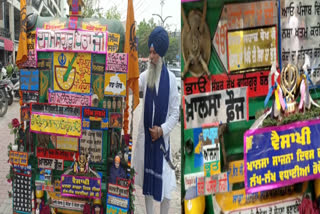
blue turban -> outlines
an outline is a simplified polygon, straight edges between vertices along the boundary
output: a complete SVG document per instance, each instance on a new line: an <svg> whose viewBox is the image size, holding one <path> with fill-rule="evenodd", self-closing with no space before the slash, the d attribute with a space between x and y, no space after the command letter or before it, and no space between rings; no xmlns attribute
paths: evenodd
<svg viewBox="0 0 320 214"><path fill-rule="evenodd" d="M157 54L158 54L162 57L165 55L168 49L169 43L169 39L168 34L164 28L159 26L152 31L149 37L148 44L149 50L152 44L152 46L153 46Z"/></svg>

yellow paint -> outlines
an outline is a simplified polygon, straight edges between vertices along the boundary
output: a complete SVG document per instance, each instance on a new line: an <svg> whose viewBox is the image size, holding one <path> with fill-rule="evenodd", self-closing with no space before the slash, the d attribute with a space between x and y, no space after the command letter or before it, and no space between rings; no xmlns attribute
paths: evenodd
<svg viewBox="0 0 320 214"><path fill-rule="evenodd" d="M54 63L53 61L54 69L54 90L59 91L67 91L81 93L90 93L91 73L91 53L78 53L74 62L71 66L72 68L66 82L63 78L67 71L69 63L71 63L73 58L76 53L69 52L63 53L66 58L65 64L60 64L58 59L62 52L54 52Z"/></svg>
<svg viewBox="0 0 320 214"><path fill-rule="evenodd" d="M47 29L64 29L66 26L66 22L60 22L60 20L58 19L50 21L48 23L44 23L44 27L42 28Z"/></svg>
<svg viewBox="0 0 320 214"><path fill-rule="evenodd" d="M66 137L61 136L57 136L57 149L65 150L78 151L78 138Z"/></svg>
<svg viewBox="0 0 320 214"><path fill-rule="evenodd" d="M240 30L232 32L228 32L228 44L229 68L230 72L238 71L239 70L260 67L267 66L271 66L273 62L277 59L276 31L276 27L272 26L272 27L263 28L248 30Z"/></svg>
<svg viewBox="0 0 320 214"><path fill-rule="evenodd" d="M105 73L105 85L104 94L107 95L116 95L125 96L126 94L126 74L122 73ZM118 84L122 84L121 89L117 88L116 84L118 83ZM114 85L110 86L111 84L109 83L115 83Z"/></svg>
<svg viewBox="0 0 320 214"><path fill-rule="evenodd" d="M105 32L107 31L107 25L103 25L98 21L91 21L89 22L82 22L81 28L84 30L96 31L100 31Z"/></svg>
<svg viewBox="0 0 320 214"><path fill-rule="evenodd" d="M186 200L184 201L185 213L188 214L203 214L205 210L205 198L204 196L200 196L190 200Z"/></svg>
<svg viewBox="0 0 320 214"><path fill-rule="evenodd" d="M56 134L66 135L73 136L81 136L81 119L79 118L75 118L59 117L48 115L32 114L31 117L31 130L45 133Z"/></svg>
<svg viewBox="0 0 320 214"><path fill-rule="evenodd" d="M120 34L112 33L108 33L108 53L115 53L117 52L119 48L120 38Z"/></svg>
<svg viewBox="0 0 320 214"><path fill-rule="evenodd" d="M244 161L242 160L238 160L240 161L234 161L229 163L229 172L230 170L229 177L229 183L232 184L242 182L244 182Z"/></svg>

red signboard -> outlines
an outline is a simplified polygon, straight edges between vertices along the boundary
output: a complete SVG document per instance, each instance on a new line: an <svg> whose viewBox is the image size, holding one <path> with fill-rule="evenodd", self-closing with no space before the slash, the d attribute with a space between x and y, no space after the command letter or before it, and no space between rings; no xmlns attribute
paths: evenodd
<svg viewBox="0 0 320 214"><path fill-rule="evenodd" d="M47 149L39 147L37 149L37 157L40 158L47 158L58 159L62 159L66 161L72 161L74 160L73 157L75 154L75 158L78 159L79 152L68 151L52 149Z"/></svg>

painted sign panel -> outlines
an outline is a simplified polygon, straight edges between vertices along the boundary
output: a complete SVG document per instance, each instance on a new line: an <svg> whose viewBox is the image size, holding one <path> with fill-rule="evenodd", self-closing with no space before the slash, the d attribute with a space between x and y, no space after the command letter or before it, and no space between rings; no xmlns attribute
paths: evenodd
<svg viewBox="0 0 320 214"><path fill-rule="evenodd" d="M188 129L200 127L204 124L216 122L228 123L231 122L242 121L248 119L248 104L247 87L241 87L228 90L224 90L206 93L190 95L184 96L183 101L184 115L185 123L184 125L185 129Z"/></svg>
<svg viewBox="0 0 320 214"><path fill-rule="evenodd" d="M40 92L39 102L47 102L48 97L48 90L51 86L52 78L51 76L52 72L52 53L49 52L49 53L42 52L38 54L38 67L40 74L40 88L39 92Z"/></svg>
<svg viewBox="0 0 320 214"><path fill-rule="evenodd" d="M242 182L244 181L244 161L242 160L237 160L239 161L235 161L229 162L229 171L228 169L229 175L229 180L230 184L232 184Z"/></svg>
<svg viewBox="0 0 320 214"><path fill-rule="evenodd" d="M92 65L92 73L97 74L104 74L105 72L105 64L103 63L94 62L93 60Z"/></svg>
<svg viewBox="0 0 320 214"><path fill-rule="evenodd" d="M54 19L56 20L52 20L48 22L44 23L43 28L46 29L50 29L54 30L58 29L62 29L66 28L66 23L58 19Z"/></svg>
<svg viewBox="0 0 320 214"><path fill-rule="evenodd" d="M32 209L32 189L31 191L32 183L32 179L31 175L26 174L22 173L15 173L13 183L13 210L18 212L27 213L31 213Z"/></svg>
<svg viewBox="0 0 320 214"><path fill-rule="evenodd" d="M61 115L46 115L32 112L31 116L30 125L30 131L32 132L41 133L54 134L66 136L81 137L81 126L82 128L81 118L68 117Z"/></svg>
<svg viewBox="0 0 320 214"><path fill-rule="evenodd" d="M228 71L227 48L227 32L230 30L242 29L247 28L252 28L260 26L264 26L277 25L278 21L278 17L277 10L278 6L276 1L260 1L256 2L244 3L243 2L236 4L224 4L221 14L212 42L215 49L219 57L223 64L226 72Z"/></svg>
<svg viewBox="0 0 320 214"><path fill-rule="evenodd" d="M58 159L42 158L38 158L38 168L49 169L62 171L64 168L64 160L62 159Z"/></svg>
<svg viewBox="0 0 320 214"><path fill-rule="evenodd" d="M129 198L129 187L124 187L119 185L111 184L113 183L108 183L108 193L114 195L116 195L120 197Z"/></svg>
<svg viewBox="0 0 320 214"><path fill-rule="evenodd" d="M21 113L20 117L21 115L21 122L30 121L30 106L21 106L20 113Z"/></svg>
<svg viewBox="0 0 320 214"><path fill-rule="evenodd" d="M219 144L212 144L210 145L204 145L203 148L204 167L204 175L207 177L209 177L213 175L218 174L221 172L220 161L220 148Z"/></svg>
<svg viewBox="0 0 320 214"><path fill-rule="evenodd" d="M48 115L54 114L66 116L77 117L81 118L81 107L79 106L63 106L51 104L43 104L37 103L39 104L32 103L31 106L32 113L37 113L50 114Z"/></svg>
<svg viewBox="0 0 320 214"><path fill-rule="evenodd" d="M229 173L225 172L224 173L213 175L209 177L203 177L197 178L197 187L196 185L197 192L197 196L204 195L211 195L220 192L228 192L229 190L228 174Z"/></svg>
<svg viewBox="0 0 320 214"><path fill-rule="evenodd" d="M107 204L107 212L105 213L110 214L127 214L127 209L125 209L118 207Z"/></svg>
<svg viewBox="0 0 320 214"><path fill-rule="evenodd" d="M51 206L57 208L63 208L68 209L77 210L82 212L85 204L86 202L82 200L77 200L70 198L66 197L62 197L60 194L60 192L50 192L48 193L51 199Z"/></svg>
<svg viewBox="0 0 320 214"><path fill-rule="evenodd" d="M47 149L39 147L37 147L37 157L40 158L47 158L58 159L62 159L66 161L74 161L74 158L78 159L78 152L69 151L54 149Z"/></svg>
<svg viewBox="0 0 320 214"><path fill-rule="evenodd" d="M71 105L80 106L91 106L91 95L83 94L78 94L70 92L60 92L49 90L49 92L48 103L53 104Z"/></svg>
<svg viewBox="0 0 320 214"><path fill-rule="evenodd" d="M276 27L274 26L272 27L268 27L258 28L243 30L232 31L228 31L227 43L228 47L228 54L229 70L230 72L243 71L248 71L251 69L261 69L269 67L277 61L277 36Z"/></svg>
<svg viewBox="0 0 320 214"><path fill-rule="evenodd" d="M38 29L36 37L37 38L36 43L36 51L57 51L68 52L66 51L75 52L80 52L99 53L103 54L107 53L107 32L98 32L79 30L54 30Z"/></svg>
<svg viewBox="0 0 320 214"><path fill-rule="evenodd" d="M184 176L184 182L186 192L189 188L193 187L196 187L197 183L197 178L198 178L204 177L204 172L200 172L196 173L186 174Z"/></svg>
<svg viewBox="0 0 320 214"><path fill-rule="evenodd" d="M66 91L80 93L90 93L91 73L91 54L85 53L72 53L54 52L54 82L53 86L55 91Z"/></svg>
<svg viewBox="0 0 320 214"><path fill-rule="evenodd" d="M305 54L309 55L310 59L310 68L319 69L319 61L318 59L320 55L320 26L319 22L320 18L320 6L319 1L313 0L280 0L281 18L281 51L282 67L284 67L289 63L297 65L300 70L304 64L305 60ZM312 83L319 85L319 77Z"/></svg>
<svg viewBox="0 0 320 214"><path fill-rule="evenodd" d="M103 133L102 131L86 130L82 130L82 137L80 140L80 154L90 154L90 161L95 163L103 161L102 160L102 145Z"/></svg>
<svg viewBox="0 0 320 214"><path fill-rule="evenodd" d="M128 54L126 53L108 53L107 62L107 66L106 70L109 72L118 72L127 73L128 67Z"/></svg>
<svg viewBox="0 0 320 214"><path fill-rule="evenodd" d="M21 69L20 72L20 89L23 90L38 91L39 89L39 70L27 70Z"/></svg>
<svg viewBox="0 0 320 214"><path fill-rule="evenodd" d="M93 177L89 177L77 176L67 175L63 174L61 177L61 195L64 196L83 198L87 198L100 199L101 197L101 178Z"/></svg>
<svg viewBox="0 0 320 214"><path fill-rule="evenodd" d="M38 103L39 99L39 92L37 91L22 91L22 103L26 104L33 103Z"/></svg>
<svg viewBox="0 0 320 214"><path fill-rule="evenodd" d="M24 166L28 166L28 153L26 152L20 152L10 151L9 154L9 161L11 164Z"/></svg>
<svg viewBox="0 0 320 214"><path fill-rule="evenodd" d="M66 137L61 136L57 136L57 141L56 148L59 149L63 150L78 151L78 143L79 139L78 138Z"/></svg>
<svg viewBox="0 0 320 214"><path fill-rule="evenodd" d="M28 56L27 61L21 64L20 66L24 68L29 67L36 68L37 66L37 57L35 49L35 43L36 31L32 31L27 33L27 44Z"/></svg>
<svg viewBox="0 0 320 214"><path fill-rule="evenodd" d="M267 190L317 178L320 177L320 148L318 148L318 134L320 130L320 120L313 120L294 123L282 126L271 127L247 131L244 136L244 156L245 186L248 193Z"/></svg>
<svg viewBox="0 0 320 214"><path fill-rule="evenodd" d="M91 107L84 107L82 113L83 111L83 115L82 119L83 119L82 125L83 129L102 130L107 130L109 126L108 113L108 109L99 108Z"/></svg>
<svg viewBox="0 0 320 214"><path fill-rule="evenodd" d="M107 194L107 204L110 205L114 205L114 206L126 209L128 209L129 205L129 200L128 198L124 198L109 194Z"/></svg>
<svg viewBox="0 0 320 214"><path fill-rule="evenodd" d="M105 87L104 94L107 95L113 95L122 96L126 96L126 74L122 73L105 73Z"/></svg>
<svg viewBox="0 0 320 214"><path fill-rule="evenodd" d="M83 30L98 31L104 32L107 31L107 25L103 25L98 22L100 21L95 20L93 21L82 21L81 26L81 27Z"/></svg>
<svg viewBox="0 0 320 214"><path fill-rule="evenodd" d="M119 48L120 38L120 34L114 33L108 33L108 53L115 53L117 52Z"/></svg>

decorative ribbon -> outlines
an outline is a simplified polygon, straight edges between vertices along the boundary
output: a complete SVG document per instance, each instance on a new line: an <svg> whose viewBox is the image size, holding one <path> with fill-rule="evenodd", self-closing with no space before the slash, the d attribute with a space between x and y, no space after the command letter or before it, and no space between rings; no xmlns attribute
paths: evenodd
<svg viewBox="0 0 320 214"><path fill-rule="evenodd" d="M271 87L270 88L264 102L264 107L266 107L271 96L272 96L273 92L277 87L278 85L276 81L275 84L275 85Z"/></svg>
<svg viewBox="0 0 320 214"><path fill-rule="evenodd" d="M305 83L305 79L303 79L300 85L300 91L301 97L299 105L299 110L301 110L303 106L303 104L305 100L305 94L306 90Z"/></svg>
<svg viewBox="0 0 320 214"><path fill-rule="evenodd" d="M279 98L280 103L282 107L282 111L283 110L287 109L287 105L283 97L283 95L282 90L280 86L278 86Z"/></svg>
<svg viewBox="0 0 320 214"><path fill-rule="evenodd" d="M277 86L275 90L275 94L274 92L275 96L275 99L276 107L278 111L282 108L281 107L279 99L279 86Z"/></svg>

